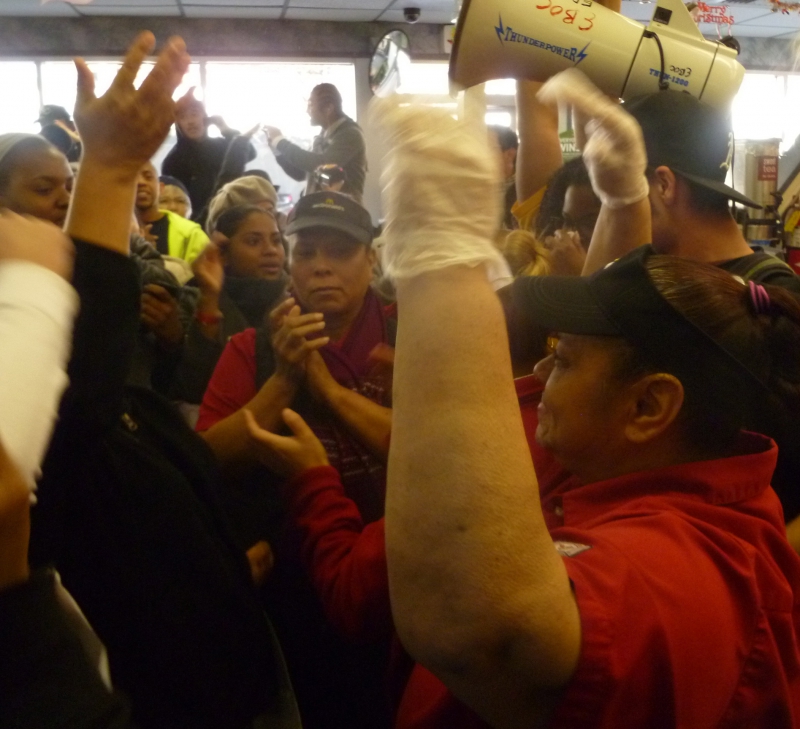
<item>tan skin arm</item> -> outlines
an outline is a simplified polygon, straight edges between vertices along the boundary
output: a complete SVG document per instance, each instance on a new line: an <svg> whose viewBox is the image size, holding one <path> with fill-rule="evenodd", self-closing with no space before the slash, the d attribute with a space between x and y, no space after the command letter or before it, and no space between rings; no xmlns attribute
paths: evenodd
<svg viewBox="0 0 800 729"><path fill-rule="evenodd" d="M200 434L211 448L223 468L245 469L257 463L257 454L249 437L245 411L250 411L261 428L273 432L281 426L281 412L290 405L298 389L298 381L277 373L268 379L253 399L242 408Z"/></svg>
<svg viewBox="0 0 800 729"><path fill-rule="evenodd" d="M379 405L358 393L339 384L331 375L321 356L317 351L309 356L307 371L308 381L312 394L329 407L338 418L359 441L384 461L388 454L389 439L391 432L392 410Z"/></svg>
<svg viewBox="0 0 800 729"><path fill-rule="evenodd" d="M590 275L620 257L640 246L650 243L652 239L651 213L649 199L647 198L635 203L616 210L602 205L587 254L582 275Z"/></svg>
<svg viewBox="0 0 800 729"><path fill-rule="evenodd" d="M527 80L517 80L517 119L519 142L516 166L516 179L517 201L524 202L546 185L552 176L563 164L558 128L558 110L539 101L536 96L543 83Z"/></svg>
<svg viewBox="0 0 800 729"><path fill-rule="evenodd" d="M251 401L201 434L213 451L222 465L227 468L248 468L257 462L257 450L253 447L244 413L245 409L251 411L258 425L264 430L273 431L279 428L282 422L281 412L291 404L304 377L308 355L329 342L329 337L305 338L323 331L324 325L322 313L301 314L299 306L290 298L280 304L270 315L273 331L273 348L277 361L276 371L265 383Z"/></svg>
<svg viewBox="0 0 800 729"><path fill-rule="evenodd" d="M454 693L495 727L532 727L542 723L559 688L565 685L576 668L580 647L580 618L564 565L555 550L542 516L535 474L524 433L512 378L502 309L481 268L454 267L398 283L399 326L394 374L395 391L386 511L386 542L393 613L399 637L412 656L442 679Z"/></svg>
<svg viewBox="0 0 800 729"><path fill-rule="evenodd" d="M517 200L522 203L548 184L552 176L563 164L559 133L558 109L542 103L535 97L542 85L541 82L519 79L517 83L517 96L516 100L519 143L516 166L516 180ZM617 12L621 12L621 0L596 0L599 4Z"/></svg>

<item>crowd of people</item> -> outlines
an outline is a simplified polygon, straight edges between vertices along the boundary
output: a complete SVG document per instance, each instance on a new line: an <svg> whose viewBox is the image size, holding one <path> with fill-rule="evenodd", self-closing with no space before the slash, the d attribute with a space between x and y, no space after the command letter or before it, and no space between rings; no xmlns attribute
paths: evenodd
<svg viewBox="0 0 800 729"><path fill-rule="evenodd" d="M156 41L147 31L135 39L111 88L98 99L90 70L79 59L76 111L44 107L41 134L0 134L0 330L6 335L0 377L0 727L187 729L458 729L486 727L800 727L800 278L781 260L746 243L730 204L755 205L724 182L732 151L729 116L684 93L663 90L618 105L573 69L545 82L517 81L517 131L390 99L373 101L372 118L388 148L382 178L385 219L378 228L361 203L367 171L364 136L330 83L312 89L307 113L321 132L307 151L270 126L263 127L280 167L307 187L287 218L267 173L250 168L254 133L232 130L190 93L172 101L190 60L182 39L167 40L144 83L133 82ZM564 163L558 132L558 104L585 118L581 157ZM151 160L174 123L179 139L158 171Z"/></svg>

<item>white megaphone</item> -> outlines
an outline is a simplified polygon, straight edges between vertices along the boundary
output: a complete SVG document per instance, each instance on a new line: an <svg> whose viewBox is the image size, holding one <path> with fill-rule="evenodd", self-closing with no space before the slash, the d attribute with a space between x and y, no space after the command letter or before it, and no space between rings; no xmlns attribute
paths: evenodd
<svg viewBox="0 0 800 729"><path fill-rule="evenodd" d="M736 59L737 52L720 42L705 40L681 0L659 0L648 28L590 0L464 0L457 26L450 64L450 79L456 87L468 87L496 78L523 78L542 81L567 68L577 65L604 93L625 99L667 88L685 91L713 106L727 107L738 90L744 76L744 68Z"/></svg>

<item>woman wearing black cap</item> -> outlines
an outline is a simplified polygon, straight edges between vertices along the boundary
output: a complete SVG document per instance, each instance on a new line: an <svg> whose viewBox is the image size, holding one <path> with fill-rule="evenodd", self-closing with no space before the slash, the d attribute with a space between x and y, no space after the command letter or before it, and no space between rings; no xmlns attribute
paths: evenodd
<svg viewBox="0 0 800 729"><path fill-rule="evenodd" d="M588 279L547 277L517 281L522 301L543 325L561 333L555 354L537 369L546 380L536 434L574 475L558 484L542 482L540 495L513 388L501 309L478 262L493 259L490 246L479 249L493 205L477 205L480 184L491 190L492 169L458 121L399 107L387 113L390 175L389 232L412 200L416 216L399 237L388 236L388 255L396 261L399 321L386 518L386 547L394 624L407 651L493 726L612 727L795 727L800 719L800 562L786 540L779 501L769 485L777 449L769 437L741 432L746 399L758 398L775 410L775 422L791 428L800 403L800 309L792 295L767 286L745 285L720 271L639 250ZM423 173L429 190L459 169L464 202L413 193ZM459 227L433 224L458 212ZM410 226L425 232L424 246L410 235Z"/></svg>

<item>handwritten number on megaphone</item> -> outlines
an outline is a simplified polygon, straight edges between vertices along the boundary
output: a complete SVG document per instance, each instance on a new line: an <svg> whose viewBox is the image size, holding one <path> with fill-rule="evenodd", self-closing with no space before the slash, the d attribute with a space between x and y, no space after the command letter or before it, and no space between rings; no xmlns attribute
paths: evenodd
<svg viewBox="0 0 800 729"><path fill-rule="evenodd" d="M581 24L577 28L582 31L587 31L592 29L596 15L592 13L586 16L581 17L579 9L567 9L566 12L563 6L559 5L553 5L552 0L546 0L546 2L535 6L537 10L548 10L551 16L557 16L565 12L565 16L562 20L563 23L572 25L580 18ZM593 0L572 0L576 5L579 4L584 7L591 7Z"/></svg>

